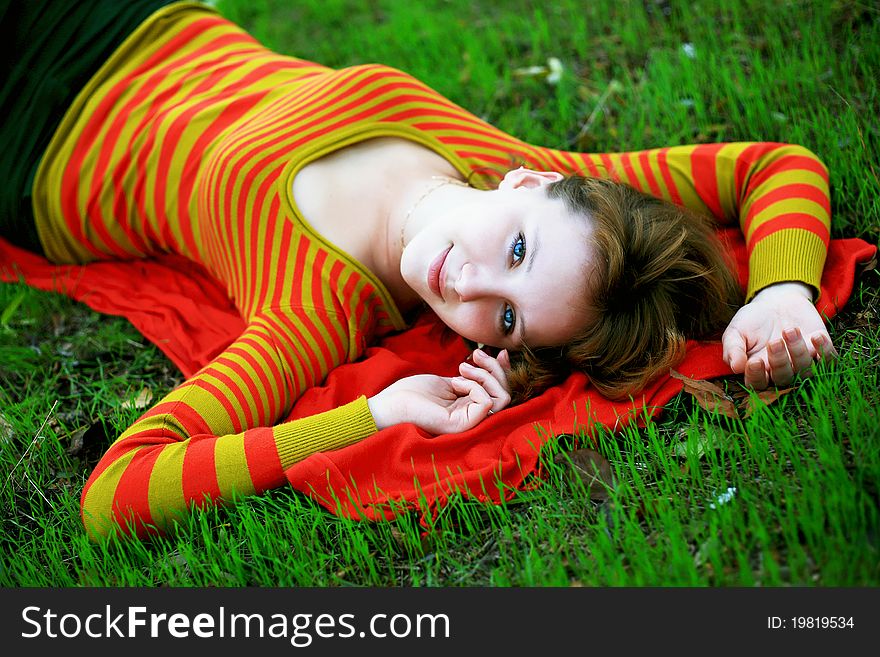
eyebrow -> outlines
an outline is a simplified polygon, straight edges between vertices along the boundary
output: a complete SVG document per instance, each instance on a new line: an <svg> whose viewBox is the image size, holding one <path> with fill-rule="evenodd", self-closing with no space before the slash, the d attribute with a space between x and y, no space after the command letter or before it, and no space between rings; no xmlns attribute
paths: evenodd
<svg viewBox="0 0 880 657"><path fill-rule="evenodd" d="M540 247L540 242L537 227L532 234L531 246L529 250L529 255L526 267L526 273L530 273L537 253ZM518 323L520 327L519 334L519 339L521 344L525 344L526 325L523 317L521 315Z"/></svg>

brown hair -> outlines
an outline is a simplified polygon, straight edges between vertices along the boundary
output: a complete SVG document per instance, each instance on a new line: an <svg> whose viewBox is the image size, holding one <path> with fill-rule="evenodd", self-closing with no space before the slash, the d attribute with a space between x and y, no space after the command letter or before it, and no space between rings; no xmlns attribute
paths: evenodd
<svg viewBox="0 0 880 657"><path fill-rule="evenodd" d="M611 399L622 399L634 394L683 358L686 338L710 338L721 332L742 302L742 292L708 218L664 200L642 193L627 184L599 178L570 176L547 186L548 196L563 199L569 210L592 222L592 244L596 266L585 287L587 304L593 318L576 339L560 347L525 349L514 355L508 378L515 402L527 399L560 381L572 371L584 371L602 394Z"/></svg>

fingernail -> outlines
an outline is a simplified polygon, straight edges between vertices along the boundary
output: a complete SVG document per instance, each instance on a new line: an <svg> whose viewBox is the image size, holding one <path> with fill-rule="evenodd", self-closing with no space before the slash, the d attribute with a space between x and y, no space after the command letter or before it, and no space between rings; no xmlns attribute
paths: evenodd
<svg viewBox="0 0 880 657"><path fill-rule="evenodd" d="M475 349L475 354L482 356L486 356L486 354L483 350L479 349Z"/></svg>
<svg viewBox="0 0 880 657"><path fill-rule="evenodd" d="M786 339L790 341L796 340L798 336L799 330L792 328L788 328L783 333Z"/></svg>
<svg viewBox="0 0 880 657"><path fill-rule="evenodd" d="M768 346L769 351L773 353L780 353L784 348L783 342L776 340L771 342Z"/></svg>
<svg viewBox="0 0 880 657"><path fill-rule="evenodd" d="M748 365L750 371L757 372L764 368L760 362L753 362Z"/></svg>
<svg viewBox="0 0 880 657"><path fill-rule="evenodd" d="M813 338L814 342L815 342L819 344L824 344L826 340L825 336L820 334L821 335L814 336Z"/></svg>

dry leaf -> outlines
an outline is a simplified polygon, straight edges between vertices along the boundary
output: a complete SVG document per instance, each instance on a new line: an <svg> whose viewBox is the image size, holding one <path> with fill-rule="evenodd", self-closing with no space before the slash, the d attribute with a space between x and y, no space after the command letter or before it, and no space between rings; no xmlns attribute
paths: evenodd
<svg viewBox="0 0 880 657"><path fill-rule="evenodd" d="M731 418L738 418L739 416L736 405L720 386L705 380L696 380L681 374L673 369L669 369L671 376L682 381L686 392L692 395L700 406L709 411L714 411Z"/></svg>
<svg viewBox="0 0 880 657"><path fill-rule="evenodd" d="M718 385L706 380L701 380L693 379L670 368L670 374L672 377L682 381L685 387L688 392L698 391L713 394L724 397L726 392Z"/></svg>
<svg viewBox="0 0 880 657"><path fill-rule="evenodd" d="M869 261L861 263L857 263L857 276L860 276L867 272L872 270L876 268L878 264L878 256L876 250L874 254Z"/></svg>
<svg viewBox="0 0 880 657"><path fill-rule="evenodd" d="M142 410L148 406L152 399L153 395L151 391L147 388L143 388L135 399L136 400L127 400L121 404L121 407L126 409L133 408L137 410Z"/></svg>
<svg viewBox="0 0 880 657"><path fill-rule="evenodd" d="M748 418L760 407L770 405L786 394L787 394L794 388L787 388L782 390L776 389L762 391L753 396L751 395L746 399L741 402L740 407L744 412L744 418Z"/></svg>
<svg viewBox="0 0 880 657"><path fill-rule="evenodd" d="M110 436L106 432L104 426L99 422L71 433L68 440L70 444L66 451L68 455L77 457L88 462L93 460L96 462L112 441Z"/></svg>
<svg viewBox="0 0 880 657"><path fill-rule="evenodd" d="M0 414L0 443L8 443L12 441L15 435L15 432L11 424L4 415Z"/></svg>
<svg viewBox="0 0 880 657"><path fill-rule="evenodd" d="M78 454L82 451L84 442L83 437L90 427L84 427L72 433L69 437L70 445L66 450L67 454L74 456Z"/></svg>
<svg viewBox="0 0 880 657"><path fill-rule="evenodd" d="M711 426L691 437L690 434L687 439L677 443L674 446L674 452L677 457L682 458L687 458L690 451L694 451L697 458L701 460L708 452L727 449L737 437L733 434L719 427Z"/></svg>
<svg viewBox="0 0 880 657"><path fill-rule="evenodd" d="M390 531L393 539L400 549L406 551L408 547L411 543L400 529L395 526L391 526ZM420 533L419 545L422 554L427 554L432 551L433 545L433 539L431 534L426 532L421 534Z"/></svg>
<svg viewBox="0 0 880 657"><path fill-rule="evenodd" d="M406 546L406 540L404 534L395 526L390 526L390 532L393 539L400 549L404 549Z"/></svg>
<svg viewBox="0 0 880 657"><path fill-rule="evenodd" d="M730 397L737 402L741 402L740 405L742 405L742 400L748 398L750 394L750 390L746 389L741 389L737 391L730 394Z"/></svg>
<svg viewBox="0 0 880 657"><path fill-rule="evenodd" d="M560 453L554 459L556 463L570 463L572 470L586 485L591 499L595 501L602 501L608 499L608 488L614 488L614 481L610 462L593 449L579 449L569 453Z"/></svg>

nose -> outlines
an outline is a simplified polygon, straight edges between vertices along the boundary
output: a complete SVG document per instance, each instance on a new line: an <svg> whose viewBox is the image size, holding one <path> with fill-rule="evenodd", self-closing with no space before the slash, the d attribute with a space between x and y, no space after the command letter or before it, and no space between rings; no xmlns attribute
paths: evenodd
<svg viewBox="0 0 880 657"><path fill-rule="evenodd" d="M465 263L461 270L458 278L454 284L454 288L459 297L461 302L465 302L472 301L489 296L497 296L499 284L495 279L482 269L477 267L471 263Z"/></svg>

